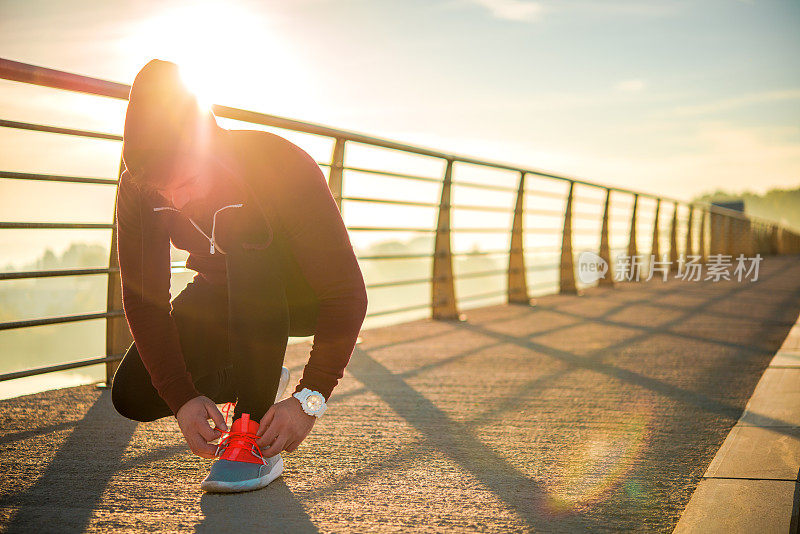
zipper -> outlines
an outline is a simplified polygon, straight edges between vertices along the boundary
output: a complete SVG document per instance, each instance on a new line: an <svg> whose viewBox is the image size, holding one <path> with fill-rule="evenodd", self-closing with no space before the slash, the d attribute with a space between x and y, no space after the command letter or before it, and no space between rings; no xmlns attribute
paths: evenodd
<svg viewBox="0 0 800 534"><path fill-rule="evenodd" d="M225 254L224 250L216 243L215 235L216 217L219 212L229 208L239 208L244 205L240 203L238 204L233 204L222 207L214 212L212 219L212 229L211 236L205 233L199 225L187 215L187 218L191 223L210 243L210 254L214 254L218 249L220 253ZM153 211L171 210L179 213L183 213L180 209L168 206L164 206L162 207L157 207L153 208Z"/></svg>

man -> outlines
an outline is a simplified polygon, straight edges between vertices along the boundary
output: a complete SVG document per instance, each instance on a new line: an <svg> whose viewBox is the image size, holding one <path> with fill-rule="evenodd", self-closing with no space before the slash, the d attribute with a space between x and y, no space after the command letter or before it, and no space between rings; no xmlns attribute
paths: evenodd
<svg viewBox="0 0 800 534"><path fill-rule="evenodd" d="M200 457L217 458L201 487L208 491L243 491L263 487L283 472L282 450L295 451L325 410L329 398L351 356L367 307L366 288L347 231L320 168L304 150L278 135L256 130L228 130L218 126L211 111L201 109L181 82L176 64L153 59L139 71L132 85L125 120L123 150L125 169L120 179L116 204L117 242L124 312L134 339L112 380L112 400L119 414L141 422L174 415L191 450ZM288 336L314 336L314 343L294 394L278 402L290 376L283 364ZM170 302L170 244L189 252L186 267L198 272L185 289ZM216 403L231 402L235 407L231 429Z"/></svg>

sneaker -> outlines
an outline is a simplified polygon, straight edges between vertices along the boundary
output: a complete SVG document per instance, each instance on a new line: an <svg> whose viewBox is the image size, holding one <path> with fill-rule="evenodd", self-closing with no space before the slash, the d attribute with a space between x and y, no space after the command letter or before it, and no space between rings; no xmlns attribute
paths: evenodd
<svg viewBox="0 0 800 534"><path fill-rule="evenodd" d="M282 474L284 466L282 456L278 454L270 458L264 458L262 453L256 442L257 438L258 422L250 420L249 414L243 414L240 418L234 421L229 432L224 434L217 448L216 454L219 458L214 463L208 475L201 483L201 488L208 492L239 492L255 490L264 487Z"/></svg>

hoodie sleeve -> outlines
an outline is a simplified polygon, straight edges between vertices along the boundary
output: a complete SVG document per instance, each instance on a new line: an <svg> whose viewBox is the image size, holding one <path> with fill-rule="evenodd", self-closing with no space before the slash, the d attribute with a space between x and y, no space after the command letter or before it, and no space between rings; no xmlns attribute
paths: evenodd
<svg viewBox="0 0 800 534"><path fill-rule="evenodd" d="M116 205L117 249L122 285L122 300L124 312L139 354L157 392L175 414L185 402L200 395L195 388L184 361L176 325L171 315L169 237L165 224L158 224L150 207L136 187L129 183L130 178L126 170L121 176Z"/></svg>
<svg viewBox="0 0 800 534"><path fill-rule="evenodd" d="M344 223L321 169L310 155L292 142L275 135L277 146L271 145L271 163L277 166L279 173L274 182L277 189L270 197L270 205L277 214L278 226L284 234L303 274L319 300L317 323L310 356L295 392L307 388L321 392L327 400L340 379L351 356L366 313L368 302L365 283Z"/></svg>

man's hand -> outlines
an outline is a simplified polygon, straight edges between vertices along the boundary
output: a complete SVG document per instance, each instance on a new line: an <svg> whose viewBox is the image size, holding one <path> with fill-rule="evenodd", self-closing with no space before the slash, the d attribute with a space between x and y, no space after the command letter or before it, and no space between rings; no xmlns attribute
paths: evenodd
<svg viewBox="0 0 800 534"><path fill-rule="evenodd" d="M297 398L292 396L272 405L261 420L257 435L261 437L256 441L265 458L271 457L285 450L289 452L294 451L310 432L316 420L315 416L306 414Z"/></svg>
<svg viewBox="0 0 800 534"><path fill-rule="evenodd" d="M224 416L212 400L204 396L198 396L184 403L176 414L178 424L190 449L197 455L204 458L215 458L216 447L208 443L222 436L222 431L228 430ZM213 420L217 428L210 427L208 423L209 418Z"/></svg>

